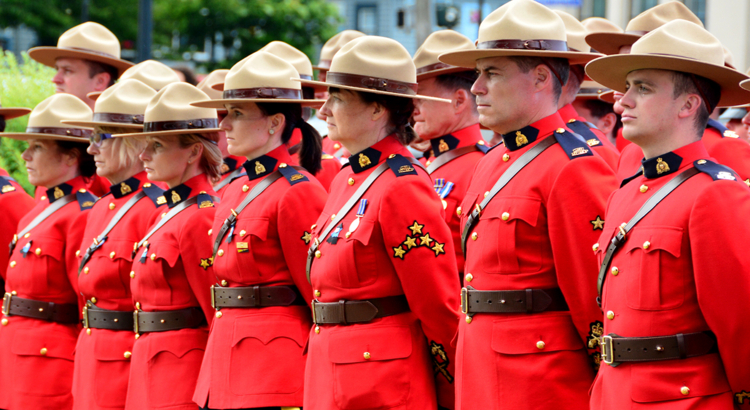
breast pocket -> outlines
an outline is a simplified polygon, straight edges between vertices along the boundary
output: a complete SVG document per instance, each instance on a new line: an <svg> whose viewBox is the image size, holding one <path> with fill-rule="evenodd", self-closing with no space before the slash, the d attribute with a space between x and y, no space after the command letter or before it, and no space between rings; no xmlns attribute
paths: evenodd
<svg viewBox="0 0 750 410"><path fill-rule="evenodd" d="M139 293L146 295L158 305L169 305L174 302L171 299L171 292L164 292L171 287L164 273L171 272L173 268L180 264L180 253L179 249L163 241L152 242L145 253L141 248L137 254L137 260L134 264L137 268L135 276L139 286Z"/></svg>
<svg viewBox="0 0 750 410"><path fill-rule="evenodd" d="M266 240L268 236L269 222L267 218L239 219L234 229L232 242L227 246L225 238L220 248L226 250L226 254L218 258L215 264L218 276L231 282L242 283L250 281L255 281L262 277L262 272L260 272L255 261L254 252L258 247L259 243Z"/></svg>
<svg viewBox="0 0 750 410"><path fill-rule="evenodd" d="M336 244L326 244L327 252L331 252L331 256L335 257L340 286L346 288L355 288L373 283L377 278L378 269L376 256L371 241L377 230L375 221L361 218L356 229L346 238L347 231L351 226L351 221L344 223Z"/></svg>
<svg viewBox="0 0 750 410"><path fill-rule="evenodd" d="M18 259L23 258L23 249L27 248L25 255L24 265L28 267L28 272L20 277L16 280L17 286L22 283L29 289L29 293L38 293L45 294L49 292L49 289L56 289L60 290L69 288L69 283L67 275L64 254L64 243L58 239L43 237L36 237L31 240L29 244L19 244L17 248L21 254Z"/></svg>
<svg viewBox="0 0 750 410"><path fill-rule="evenodd" d="M671 360L667 362L658 362L636 363L631 366L631 398L633 402L647 404L715 395L730 392L731 390L718 354L710 354L681 360ZM684 386L689 387L688 394L683 393Z"/></svg>
<svg viewBox="0 0 750 410"><path fill-rule="evenodd" d="M683 229L674 227L649 227L645 228L636 228L631 231L623 249L627 254L627 260L624 267L620 269L620 276L626 278L627 288L627 303L630 308L641 310L658 310L673 309L681 306L684 301L686 279L685 275L689 272L687 262L680 260L683 242Z"/></svg>
<svg viewBox="0 0 750 410"><path fill-rule="evenodd" d="M90 269L81 271L81 281L86 280L94 283L88 284L94 286L97 292L100 289L107 292L108 296L114 298L122 298L127 297L130 283L129 273L132 269L133 256L132 258L133 241L128 241L107 239L102 246L102 247L95 251L87 265Z"/></svg>
<svg viewBox="0 0 750 410"><path fill-rule="evenodd" d="M488 273L507 274L513 274L537 272L541 268L542 256L546 233L537 228L541 210L541 201L531 198L506 197L494 199L482 213L480 220L481 225L477 227L477 237L476 241L480 242L482 259L483 259L482 269Z"/></svg>

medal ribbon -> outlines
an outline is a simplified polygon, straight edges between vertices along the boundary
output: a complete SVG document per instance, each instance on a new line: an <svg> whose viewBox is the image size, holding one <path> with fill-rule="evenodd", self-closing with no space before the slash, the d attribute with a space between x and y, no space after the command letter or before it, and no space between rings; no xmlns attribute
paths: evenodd
<svg viewBox="0 0 750 410"><path fill-rule="evenodd" d="M362 217L364 214L368 204L368 200L366 199L361 199L359 205L356 216L358 217Z"/></svg>
<svg viewBox="0 0 750 410"><path fill-rule="evenodd" d="M437 178L434 183L434 188L436 192L436 193L440 194L441 189L444 187L445 183L445 179L443 178Z"/></svg>
<svg viewBox="0 0 750 410"><path fill-rule="evenodd" d="M451 182L447 182L441 189L437 191L438 194L441 199L444 199L452 190L454 186L455 185Z"/></svg>

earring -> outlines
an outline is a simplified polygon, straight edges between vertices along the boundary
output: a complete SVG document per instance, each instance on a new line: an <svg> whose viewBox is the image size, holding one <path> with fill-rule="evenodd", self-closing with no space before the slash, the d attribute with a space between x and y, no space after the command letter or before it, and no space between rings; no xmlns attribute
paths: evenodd
<svg viewBox="0 0 750 410"><path fill-rule="evenodd" d="M274 129L270 129L269 132L269 134L273 135L275 132L275 130Z"/></svg>
<svg viewBox="0 0 750 410"><path fill-rule="evenodd" d="M190 160L189 159L188 164L192 164L192 160Z"/></svg>

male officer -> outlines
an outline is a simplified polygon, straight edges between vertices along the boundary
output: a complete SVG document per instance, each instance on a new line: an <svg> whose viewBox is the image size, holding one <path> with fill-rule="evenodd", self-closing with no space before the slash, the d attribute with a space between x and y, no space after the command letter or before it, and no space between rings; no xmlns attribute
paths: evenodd
<svg viewBox="0 0 750 410"><path fill-rule="evenodd" d="M451 229L455 245L459 273L463 276L464 255L461 251L459 217L456 212L458 205L465 195L476 163L482 158L489 148L482 138L474 97L471 93L471 88L476 78L475 70L445 64L438 61L438 55L447 52L461 50L475 50L474 43L463 35L451 30L443 30L431 34L415 54L413 60L417 69L417 81L421 94L451 100L451 104L426 100L416 100L413 116L415 130L421 139L430 142L432 155L427 159L425 164L435 185L435 191L441 199L445 210L445 218Z"/></svg>
<svg viewBox="0 0 750 410"><path fill-rule="evenodd" d="M602 263L599 275L600 299L605 316L601 345L603 365L592 389L590 408L613 410L639 408L728 410L750 405L750 350L742 341L747 339L746 312L750 311L750 276L746 275L750 266L745 247L750 239L750 221L738 216L750 213L750 191L732 170L711 160L702 136L712 107L748 103L750 95L737 84L748 76L724 66L721 43L699 25L676 19L635 41L630 54L610 56L592 62L586 67L589 77L624 94L619 102L623 108L623 135L645 154L641 170L610 197L605 218L608 222L594 250Z"/></svg>
<svg viewBox="0 0 750 410"><path fill-rule="evenodd" d="M466 317L460 323L457 341L456 381L457 409L511 408L516 409L583 409L588 403L587 391L594 377L595 340L601 327L601 313L595 301L596 291L592 273L597 269L595 257L581 245L588 239L596 240L602 228L606 198L615 187L614 173L605 161L567 127L557 110L562 86L567 80L570 64L580 64L596 58L598 54L569 51L564 23L557 14L533 0L512 0L493 12L481 23L477 49L440 55L439 60L447 64L476 68L479 75L473 87L481 124L502 135L504 143L491 149L478 164L461 208L462 241L466 254L462 310Z"/></svg>

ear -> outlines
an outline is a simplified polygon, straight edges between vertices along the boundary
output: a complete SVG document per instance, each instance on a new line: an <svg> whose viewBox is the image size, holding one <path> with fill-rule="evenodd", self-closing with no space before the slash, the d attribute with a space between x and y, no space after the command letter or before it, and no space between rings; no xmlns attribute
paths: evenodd
<svg viewBox="0 0 750 410"><path fill-rule="evenodd" d="M76 150L70 150L70 151L63 153L63 161L67 167L72 167L76 166L79 159L79 152Z"/></svg>
<svg viewBox="0 0 750 410"><path fill-rule="evenodd" d="M387 111L385 107L378 103L372 103L370 108L372 111L371 119L374 123L375 122L387 115Z"/></svg>
<svg viewBox="0 0 750 410"><path fill-rule="evenodd" d="M452 105L456 114L462 113L462 112L470 107L472 103L471 100L473 99L471 95L463 88L458 88L454 93L452 97Z"/></svg>
<svg viewBox="0 0 750 410"><path fill-rule="evenodd" d="M539 64L532 72L534 76L534 84L537 91L541 91L548 87L551 89L553 83L554 75L551 70L547 65L543 64Z"/></svg>
<svg viewBox="0 0 750 410"><path fill-rule="evenodd" d="M684 101L678 112L678 118L682 119L685 118L690 118L696 115L699 110L703 104L701 97L697 94L686 94L680 97L684 99Z"/></svg>
<svg viewBox="0 0 750 410"><path fill-rule="evenodd" d="M191 150L190 154L188 158L188 163L191 163L196 162L200 159L202 155L203 149L204 148L202 143L196 143L191 146Z"/></svg>
<svg viewBox="0 0 750 410"><path fill-rule="evenodd" d="M269 127L269 131L274 129L274 134L278 134L280 136L283 132L285 125L285 117L282 113L278 113L268 117Z"/></svg>
<svg viewBox="0 0 750 410"><path fill-rule="evenodd" d="M108 88L111 78L110 74L105 72L94 75L94 85L95 91L103 91Z"/></svg>
<svg viewBox="0 0 750 410"><path fill-rule="evenodd" d="M614 129L617 119L616 114L612 113L608 113L597 121L597 126L603 134L608 135Z"/></svg>

